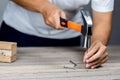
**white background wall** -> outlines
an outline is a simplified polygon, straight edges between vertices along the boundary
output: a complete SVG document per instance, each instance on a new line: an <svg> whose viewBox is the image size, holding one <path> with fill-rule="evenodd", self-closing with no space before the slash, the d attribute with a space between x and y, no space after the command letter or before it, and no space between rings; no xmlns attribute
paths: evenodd
<svg viewBox="0 0 120 80"><path fill-rule="evenodd" d="M115 9L113 13L113 21L112 32L110 42L111 45L120 45L120 0L115 0ZM2 20L2 16L7 3L9 0L0 0L0 24ZM104 32L103 31L103 33L104 33Z"/></svg>

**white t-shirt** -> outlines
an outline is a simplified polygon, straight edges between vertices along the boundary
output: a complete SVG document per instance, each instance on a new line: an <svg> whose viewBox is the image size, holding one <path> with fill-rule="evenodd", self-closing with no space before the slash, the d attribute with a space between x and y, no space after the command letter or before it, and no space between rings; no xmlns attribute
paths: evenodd
<svg viewBox="0 0 120 80"><path fill-rule="evenodd" d="M4 13L3 19L6 23L7 24L13 28L23 33L36 36L41 37L47 38L60 39L64 39L76 37L80 35L80 33L73 30L66 29L62 30L56 30L49 26L45 24L42 14L35 12L30 11L18 5L11 1L9 1L9 3L7 7L5 12ZM68 19L70 19L75 22L83 24L82 20L80 12L77 11L82 7L86 5L90 2L90 0L49 0L49 1L65 11L66 15L67 15ZM115 0L91 0L91 5L92 9L99 12L108 12L113 11L114 1Z"/></svg>

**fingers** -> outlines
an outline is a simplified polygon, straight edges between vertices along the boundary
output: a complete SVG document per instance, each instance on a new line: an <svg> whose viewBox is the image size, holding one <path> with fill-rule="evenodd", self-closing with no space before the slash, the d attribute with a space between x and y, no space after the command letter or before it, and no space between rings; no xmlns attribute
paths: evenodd
<svg viewBox="0 0 120 80"><path fill-rule="evenodd" d="M99 46L95 45L95 43L91 45L89 49L85 52L85 56L84 57L83 62L87 62L85 61L87 60L92 56L95 54L95 51L96 53L99 48Z"/></svg>
<svg viewBox="0 0 120 80"><path fill-rule="evenodd" d="M104 63L108 60L108 53L105 53L105 54L101 56L102 57L90 63L86 63L86 67L88 68L92 68L92 69L97 67Z"/></svg>
<svg viewBox="0 0 120 80"><path fill-rule="evenodd" d="M60 25L60 20L61 14L57 14L55 17L57 18L53 20L55 20L55 24L54 22L55 26L55 29L60 30L64 29L65 28ZM62 11L60 13L64 13ZM64 15L64 16L62 18L66 16ZM63 15L63 14L62 14L62 15Z"/></svg>
<svg viewBox="0 0 120 80"><path fill-rule="evenodd" d="M54 13L56 14L52 14L55 16L49 15L51 16L47 17L49 16L45 17L45 23L50 26L58 30L65 29L61 26L60 25L60 15L58 13Z"/></svg>
<svg viewBox="0 0 120 80"><path fill-rule="evenodd" d="M66 16L64 12L65 11L63 11L59 8L52 4L51 3L46 11L45 9L43 13L42 13L46 24L58 30L61 30L65 28L61 26L60 23L60 17L65 18L66 20Z"/></svg>
<svg viewBox="0 0 120 80"><path fill-rule="evenodd" d="M85 60L87 60L97 52L99 48L99 46L96 46L92 47L92 49L87 51L85 54ZM91 59L90 58L90 60L91 60Z"/></svg>
<svg viewBox="0 0 120 80"><path fill-rule="evenodd" d="M98 47L97 49L93 50L95 52L93 53L90 54L94 54L92 57L91 57L85 61L88 63L93 62L93 61L98 59L101 58L101 57L104 53L106 51L106 47L104 45L103 47L99 47L101 48L97 51ZM95 55L94 53L95 53L96 50L96 54Z"/></svg>
<svg viewBox="0 0 120 80"><path fill-rule="evenodd" d="M66 19L66 16L64 12L62 10L60 13L60 17L63 17L61 18Z"/></svg>
<svg viewBox="0 0 120 80"><path fill-rule="evenodd" d="M106 62L108 58L108 55L106 46L102 44L102 43L98 41L99 42L94 42L85 54L84 59L83 59L86 65L86 68L95 68Z"/></svg>
<svg viewBox="0 0 120 80"><path fill-rule="evenodd" d="M105 58L100 62L90 67L93 69L98 67L102 65L101 64L105 63L106 61L107 63L108 57Z"/></svg>

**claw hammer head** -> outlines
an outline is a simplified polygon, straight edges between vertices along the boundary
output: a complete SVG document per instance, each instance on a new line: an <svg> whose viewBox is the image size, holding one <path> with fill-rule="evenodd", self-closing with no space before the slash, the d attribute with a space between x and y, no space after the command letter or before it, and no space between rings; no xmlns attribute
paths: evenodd
<svg viewBox="0 0 120 80"><path fill-rule="evenodd" d="M81 47L84 49L88 49L90 45L92 33L92 20L90 14L87 10L81 9L80 10L83 20L84 24L82 25L83 24L78 24L69 20L66 20L62 18L60 18L60 22L61 26L74 30L78 31L76 32L81 32L82 34L82 38L80 39L83 39L79 41L81 41L80 44L81 42Z"/></svg>
<svg viewBox="0 0 120 80"><path fill-rule="evenodd" d="M81 9L80 11L83 19L83 23L84 23L82 27L82 34L81 47L85 49L88 49L90 46L92 33L92 25L93 27L92 19L89 12L87 10Z"/></svg>

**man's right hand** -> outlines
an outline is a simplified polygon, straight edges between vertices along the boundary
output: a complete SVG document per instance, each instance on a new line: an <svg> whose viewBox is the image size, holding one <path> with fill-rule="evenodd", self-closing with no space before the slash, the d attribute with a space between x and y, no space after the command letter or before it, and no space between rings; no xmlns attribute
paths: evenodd
<svg viewBox="0 0 120 80"><path fill-rule="evenodd" d="M66 18L66 16L63 10L62 10L53 4L49 3L45 5L47 6L45 7L44 7L43 11L40 12L42 13L46 24L53 27L54 28L58 30L64 29L60 24L60 17L64 18L65 20Z"/></svg>

